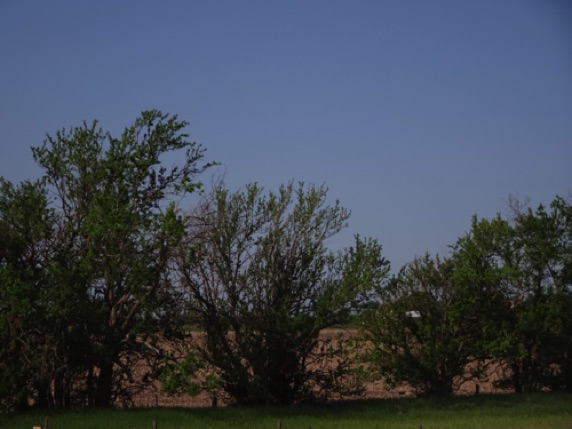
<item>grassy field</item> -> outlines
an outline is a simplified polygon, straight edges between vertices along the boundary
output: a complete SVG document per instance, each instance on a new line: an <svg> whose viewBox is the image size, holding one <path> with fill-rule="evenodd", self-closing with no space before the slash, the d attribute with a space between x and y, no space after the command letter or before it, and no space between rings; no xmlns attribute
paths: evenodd
<svg viewBox="0 0 572 429"><path fill-rule="evenodd" d="M277 407L178 409L94 410L47 414L50 429L151 429L155 419L158 429L221 429L225 428L272 429L277 428L280 419L283 429L340 429L344 428L377 429L446 429L504 429L509 428L530 429L572 429L572 394L536 394L532 395L501 395L470 397L460 397L443 400L431 399L401 399L356 401L315 405L304 405L288 407ZM44 423L45 412L24 414L0 417L0 428L13 429L31 429Z"/></svg>

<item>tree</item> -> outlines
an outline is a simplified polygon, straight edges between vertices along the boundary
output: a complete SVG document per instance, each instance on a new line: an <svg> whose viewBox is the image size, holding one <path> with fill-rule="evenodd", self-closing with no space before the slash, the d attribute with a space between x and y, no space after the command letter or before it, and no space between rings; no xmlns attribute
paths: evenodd
<svg viewBox="0 0 572 429"><path fill-rule="evenodd" d="M383 377L388 384L394 386L405 382L410 384L418 393L427 394L449 395L458 387L465 373L465 368L471 359L472 351L467 340L467 328L462 311L464 299L454 281L453 262L449 259L443 260L426 255L406 265L379 293L380 304L375 311L366 313L364 320L365 337L373 343L373 349L366 355L374 371Z"/></svg>
<svg viewBox="0 0 572 429"><path fill-rule="evenodd" d="M381 247L376 241L357 238L354 247L338 253L328 252L325 246L326 241L345 227L349 213L337 203L333 206L326 206L326 188L301 185L296 187L291 183L267 194L256 184L247 186L245 190L232 193L219 185L187 220L189 234L178 260L183 284L190 297L190 323L205 334L204 346L198 343L196 353L214 370L220 385L238 404L274 403L287 404L311 397L317 386L334 388L334 378L347 370L341 366L330 371L319 370L311 363L316 359L318 339L321 330L345 324L356 309L368 299L368 293L387 275L388 265L381 255Z"/></svg>
<svg viewBox="0 0 572 429"><path fill-rule="evenodd" d="M0 352L1 371L0 392L3 408L8 409L23 405L27 401L25 387L28 380L37 385L46 380L46 373L40 370L36 357L41 351L36 330L41 324L36 323L44 314L35 314L41 305L44 281L41 268L46 257L44 242L50 239L51 233L47 220L49 215L45 193L37 183L26 182L17 187L2 179L0 185L0 227L2 232L0 242L0 333L3 346Z"/></svg>
<svg viewBox="0 0 572 429"><path fill-rule="evenodd" d="M549 212L541 205L534 211L511 199L512 219L506 220L498 216L491 220L474 218L470 232L459 240L454 247L458 281L470 296L474 296L474 310L469 310L467 314L474 314L479 321L480 330L475 330L475 341L479 342L481 355L499 361L507 370L501 385L510 386L517 392L541 390L545 388L558 389L570 389L570 357L572 353L572 296L570 272L572 248L572 219L570 206L558 197L552 204Z"/></svg>
<svg viewBox="0 0 572 429"><path fill-rule="evenodd" d="M0 178L0 228L3 233L0 242L0 330L4 347L0 355L2 372L1 395L6 409L27 405L28 398L40 406L64 405L69 403L69 388L81 370L81 364L74 350L81 349L84 344L85 333L79 329L69 330L70 323L77 325L83 309L79 304L84 293L80 288L64 284L66 276L78 274L68 270L68 254L65 248L59 245L56 224L57 213L49 205L47 190L41 182L24 182L16 186Z"/></svg>
<svg viewBox="0 0 572 429"><path fill-rule="evenodd" d="M16 237L22 248L14 248L12 236L0 251L4 259L3 272L11 281L3 284L2 294L10 284L17 295L15 308L23 308L17 320L25 320L27 313L41 313L37 329L41 337L57 329L49 338L54 341L45 347L62 359L63 374L80 367L82 380L73 387L78 400L105 407L118 399L129 400L129 392L122 387L137 383L132 370L133 360L146 359L153 365L162 359L163 350L159 342L178 330L180 297L172 279L172 251L183 236L183 226L174 200L197 190L201 186L194 178L211 164L199 165L205 153L201 146L189 141L183 130L188 123L158 111L146 111L117 138L99 128L96 123L58 132L55 137L47 136L43 145L32 149L35 160L46 173L37 187L23 186L20 194L11 192L8 185L3 190L5 196L36 192L31 202L43 210L34 220L29 238L21 224L27 221L24 209L16 213L22 218L3 216L8 231L21 230ZM61 384L63 397L69 397L72 386L68 378L64 384L52 377L46 388L52 392ZM22 197L5 200L5 214L17 210ZM29 256L31 246L39 246L42 251L35 259ZM169 163L179 160L169 169L162 164L169 155ZM19 271L18 264L23 260L29 265ZM28 302L42 306L26 308Z"/></svg>

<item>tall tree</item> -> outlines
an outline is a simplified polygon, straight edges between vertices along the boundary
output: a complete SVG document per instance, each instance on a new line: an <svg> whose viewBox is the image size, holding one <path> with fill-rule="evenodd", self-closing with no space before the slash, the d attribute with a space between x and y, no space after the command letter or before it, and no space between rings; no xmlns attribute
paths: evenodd
<svg viewBox="0 0 572 429"><path fill-rule="evenodd" d="M206 340L197 352L215 371L220 380L220 386L238 403L291 403L311 396L313 386L333 386L334 368L331 372L318 371L311 363L317 352L318 336L321 330L346 323L351 315L367 298L368 293L387 275L387 263L381 255L381 246L373 240L356 239L355 246L337 254L327 251L325 242L345 227L349 213L337 203L333 206L326 206L326 190L321 187L307 187L291 183L267 194L258 185L250 185L243 191L232 193L220 186L204 200L198 210L188 218L189 235L179 259L182 281L190 297L192 324L205 332Z"/></svg>
<svg viewBox="0 0 572 429"><path fill-rule="evenodd" d="M210 164L200 165L205 151L201 146L188 141L184 128L188 123L158 111L146 111L117 138L99 128L96 122L48 136L42 146L33 148L34 159L45 171L44 182L51 196L50 204L57 213L54 227L61 248L65 250L68 269L59 272L57 278L62 288L81 287L84 292L81 301L68 303L82 308L82 319L67 330L83 330L88 341L81 353L86 372L85 385L86 400L100 406L111 405L119 396L128 399L128 392L121 390L121 386L135 381L131 363L133 359L146 358L153 362L162 349L156 341L156 334L166 334L176 321L163 319L176 316L178 311L169 311L177 302L176 289L173 285L170 264L171 250L182 236L182 225L178 218L174 197L179 198L198 189L201 184L194 179Z"/></svg>

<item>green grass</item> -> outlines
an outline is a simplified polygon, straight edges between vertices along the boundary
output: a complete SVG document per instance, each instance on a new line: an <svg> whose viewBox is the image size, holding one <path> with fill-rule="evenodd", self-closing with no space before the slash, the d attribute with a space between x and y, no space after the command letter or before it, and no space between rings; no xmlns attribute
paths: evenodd
<svg viewBox="0 0 572 429"><path fill-rule="evenodd" d="M572 394L535 394L531 395L504 395L443 399L405 399L360 401L286 407L237 407L213 409L169 409L105 410L71 411L48 414L49 429L151 429L153 420L157 421L157 429L221 429L225 428L272 429L277 428L277 421L282 420L282 429L340 429L344 428L375 429L417 429L421 426L425 429L504 429L511 428L528 429L572 429ZM0 428L13 429L28 429L43 425L45 414L35 412L31 413L0 417Z"/></svg>

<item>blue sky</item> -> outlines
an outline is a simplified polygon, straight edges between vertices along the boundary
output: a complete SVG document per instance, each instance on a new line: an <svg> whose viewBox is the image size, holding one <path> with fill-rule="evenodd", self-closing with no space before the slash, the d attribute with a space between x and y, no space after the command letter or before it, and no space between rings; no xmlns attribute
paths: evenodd
<svg viewBox="0 0 572 429"><path fill-rule="evenodd" d="M572 2L555 0L229 1L162 1L0 0L0 174L13 182L40 175L28 148L41 144L46 134L98 118L102 127L118 133L143 110L156 108L188 120L191 137L206 147L208 159L222 162L226 184L234 189L255 181L272 190L291 179L328 186L331 200L339 199L352 213L349 227L332 245L349 245L354 232L379 239L394 269L427 251L440 254L469 228L471 215L490 217L505 208L504 201L510 193L529 196L534 204L550 202L556 196L572 193Z"/></svg>

